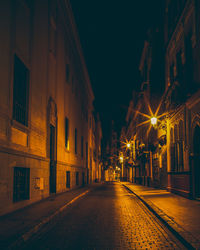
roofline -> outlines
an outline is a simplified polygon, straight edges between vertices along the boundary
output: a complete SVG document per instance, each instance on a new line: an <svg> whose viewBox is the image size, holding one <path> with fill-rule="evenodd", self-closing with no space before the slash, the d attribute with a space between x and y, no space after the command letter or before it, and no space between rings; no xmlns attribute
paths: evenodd
<svg viewBox="0 0 200 250"><path fill-rule="evenodd" d="M66 7L67 13L70 23L70 24L72 28L72 32L74 36L74 39L76 43L76 47L80 57L81 63L83 67L84 76L85 78L88 89L89 94L93 102L94 98L94 94L92 88L90 79L86 64L83 54L83 52L78 31L74 17L71 5L69 0L60 0L58 1L63 1Z"/></svg>

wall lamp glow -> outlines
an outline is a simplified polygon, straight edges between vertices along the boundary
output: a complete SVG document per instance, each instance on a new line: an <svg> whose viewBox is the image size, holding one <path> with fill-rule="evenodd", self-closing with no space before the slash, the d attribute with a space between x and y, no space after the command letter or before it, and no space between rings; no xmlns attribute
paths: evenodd
<svg viewBox="0 0 200 250"><path fill-rule="evenodd" d="M155 117L153 117L149 120L151 120L151 123L154 127L157 123L157 118Z"/></svg>

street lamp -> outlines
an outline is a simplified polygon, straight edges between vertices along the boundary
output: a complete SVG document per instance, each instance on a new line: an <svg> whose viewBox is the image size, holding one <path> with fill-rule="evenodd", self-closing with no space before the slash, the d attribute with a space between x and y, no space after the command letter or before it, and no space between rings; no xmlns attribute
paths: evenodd
<svg viewBox="0 0 200 250"><path fill-rule="evenodd" d="M155 117L151 117L151 119L150 120L152 125L155 126L157 123L157 118Z"/></svg>

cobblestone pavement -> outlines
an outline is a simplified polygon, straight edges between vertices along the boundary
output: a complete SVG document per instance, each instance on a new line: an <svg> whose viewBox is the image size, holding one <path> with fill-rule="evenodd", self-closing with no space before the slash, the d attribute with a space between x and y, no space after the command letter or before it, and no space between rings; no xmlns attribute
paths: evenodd
<svg viewBox="0 0 200 250"><path fill-rule="evenodd" d="M128 191L118 183L111 183L109 184L105 184L99 187L93 192L76 202L64 211L63 212L60 218L58 218L46 227L38 234L28 242L24 249L185 249L183 245L162 225L154 215L150 213L140 200Z"/></svg>

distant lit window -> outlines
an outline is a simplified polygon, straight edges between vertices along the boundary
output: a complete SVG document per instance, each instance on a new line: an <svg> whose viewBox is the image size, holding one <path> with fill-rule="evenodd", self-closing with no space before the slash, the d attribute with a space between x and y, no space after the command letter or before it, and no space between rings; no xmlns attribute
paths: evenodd
<svg viewBox="0 0 200 250"><path fill-rule="evenodd" d="M13 119L22 124L26 126L28 126L28 102L29 82L29 71L28 69L20 59L15 55L14 58L14 72L13 91Z"/></svg>

